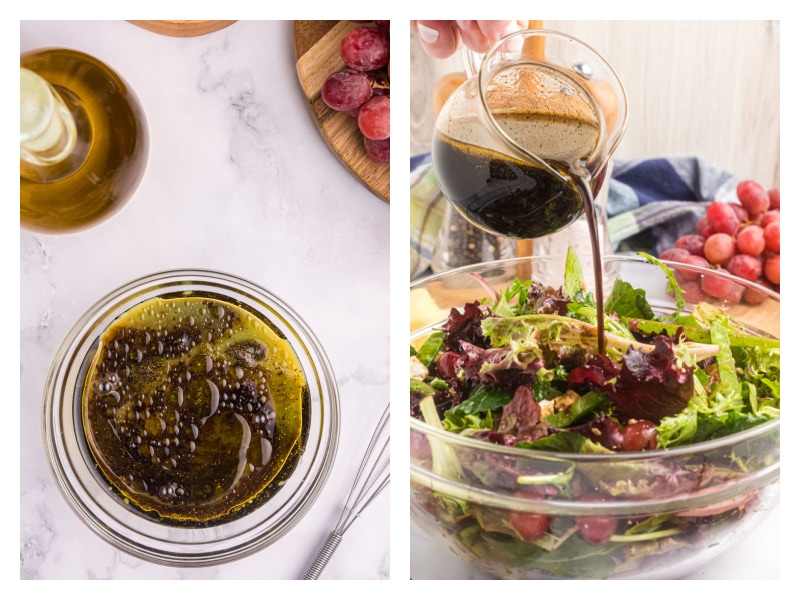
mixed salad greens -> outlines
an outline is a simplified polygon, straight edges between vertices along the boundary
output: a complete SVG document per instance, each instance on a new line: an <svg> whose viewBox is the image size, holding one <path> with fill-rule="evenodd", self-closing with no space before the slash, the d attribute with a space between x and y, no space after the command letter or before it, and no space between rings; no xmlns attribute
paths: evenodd
<svg viewBox="0 0 800 600"><path fill-rule="evenodd" d="M676 310L670 314L656 314L642 291L619 279L605 302L604 352L598 352L597 306L586 287L577 256L571 250L567 256L564 286L558 289L519 279L498 294L486 283L488 299L451 310L448 320L411 348L410 414L439 429L492 444L560 453L645 455L648 451L678 447L719 438L780 417L780 340L752 334L717 306L701 303L685 315L681 288L670 269L652 256L643 257L663 269L669 290L676 296ZM559 518L527 511L503 510L445 492L420 489L417 500L441 527L445 523L467 552L485 560L563 574L598 578L634 567L640 559L688 545L710 527L747 512L756 500L751 493L678 514L648 515L638 519L619 519L610 515ZM680 453L680 460L661 459L625 472L617 462L613 468L561 465L555 469L524 458L454 446L412 434L412 462L425 463L441 478L490 489L495 486L530 499L567 499L591 501L665 498L713 487L777 458L777 440L738 457L729 452L710 465L709 457Z"/></svg>

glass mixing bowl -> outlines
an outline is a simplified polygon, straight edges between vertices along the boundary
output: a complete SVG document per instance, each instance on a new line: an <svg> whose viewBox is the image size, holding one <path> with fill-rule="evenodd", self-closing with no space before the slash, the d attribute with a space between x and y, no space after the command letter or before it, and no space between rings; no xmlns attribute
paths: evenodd
<svg viewBox="0 0 800 600"><path fill-rule="evenodd" d="M449 432L410 418L411 519L434 540L471 566L503 579L679 579L739 541L760 522L779 502L779 418L716 440L685 446L646 452L606 454L560 453L504 446ZM411 344L443 323L452 308L486 298L487 292L469 273L478 273L498 291L515 279L534 279L557 287L563 284L564 256L516 259L476 265L424 279L411 285ZM734 294L724 301L701 295L694 286L691 301L703 300L719 305L755 333L779 337L779 294L732 276L729 282L744 287L745 294ZM664 271L637 257L604 257L604 267L618 269L622 279L645 291L656 312L674 312L675 301L666 290ZM550 483L582 477L585 489L605 490L615 484L615 493L571 499L564 488L543 495L522 493L519 475L532 475ZM578 529L605 521L616 520L616 535L607 543L591 544L575 534ZM720 275L706 270L667 262L683 281ZM457 463L461 469L433 469L431 448ZM524 539L526 525L534 529L543 517L549 519L549 535ZM657 536L646 535L634 526L649 519L660 524ZM646 496L635 493L648 487Z"/></svg>
<svg viewBox="0 0 800 600"><path fill-rule="evenodd" d="M340 407L336 382L326 355L312 332L300 317L278 297L257 285L233 275L205 270L175 270L145 276L114 290L88 310L75 325L62 344L52 364L45 388L42 418L45 453L55 480L67 503L92 531L117 548L137 557L156 563L177 566L205 566L224 563L247 556L279 540L306 514L318 496L330 472L338 444ZM241 511L241 516L215 524L190 526L166 523L130 506L120 494L113 491L95 464L84 434L81 413L81 400L88 366L97 348L99 337L120 315L138 304L153 298L166 296L198 296L215 298L238 306L255 315L266 318L279 336L287 340L298 359L308 386L307 414L303 416L304 435L293 471L279 473L281 481L276 492L252 511Z"/></svg>

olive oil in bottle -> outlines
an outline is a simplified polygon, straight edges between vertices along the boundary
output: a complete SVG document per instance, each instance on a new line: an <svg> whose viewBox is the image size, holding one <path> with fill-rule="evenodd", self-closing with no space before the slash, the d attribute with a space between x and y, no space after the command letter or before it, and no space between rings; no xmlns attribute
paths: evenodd
<svg viewBox="0 0 800 600"><path fill-rule="evenodd" d="M23 228L36 232L52 234L80 231L106 220L119 211L131 197L141 181L147 162L149 140L145 116L138 99L128 84L114 71L97 59L77 51L66 49L42 49L21 54L20 169L20 223Z"/></svg>

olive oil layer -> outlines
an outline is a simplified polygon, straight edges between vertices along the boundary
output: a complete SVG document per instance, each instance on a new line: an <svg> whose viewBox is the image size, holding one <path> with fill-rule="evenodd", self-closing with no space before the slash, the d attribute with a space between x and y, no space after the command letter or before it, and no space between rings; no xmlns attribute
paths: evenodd
<svg viewBox="0 0 800 600"><path fill-rule="evenodd" d="M86 379L82 403L82 417L86 441L101 473L128 503L158 518L189 526L230 518L264 503L295 463L304 438L303 412L308 391L302 368L289 343L275 332L266 321L233 304L216 299L197 297L154 298L130 309L111 324L102 335Z"/></svg>

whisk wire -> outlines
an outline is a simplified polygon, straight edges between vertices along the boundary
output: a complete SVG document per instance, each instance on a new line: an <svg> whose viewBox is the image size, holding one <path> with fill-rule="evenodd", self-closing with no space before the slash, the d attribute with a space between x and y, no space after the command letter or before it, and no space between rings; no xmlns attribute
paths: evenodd
<svg viewBox="0 0 800 600"><path fill-rule="evenodd" d="M388 453L389 442L387 438L378 458L382 460L385 453L385 460L372 464L368 474L364 481L356 480L356 484L348 497L338 523L334 530L343 534L360 514L385 487L389 481L388 464L389 466Z"/></svg>
<svg viewBox="0 0 800 600"><path fill-rule="evenodd" d="M337 523L331 531L304 575L303 579L317 579L341 541L343 535L372 501L388 485L390 477L389 468L389 406L387 405L372 435Z"/></svg>

